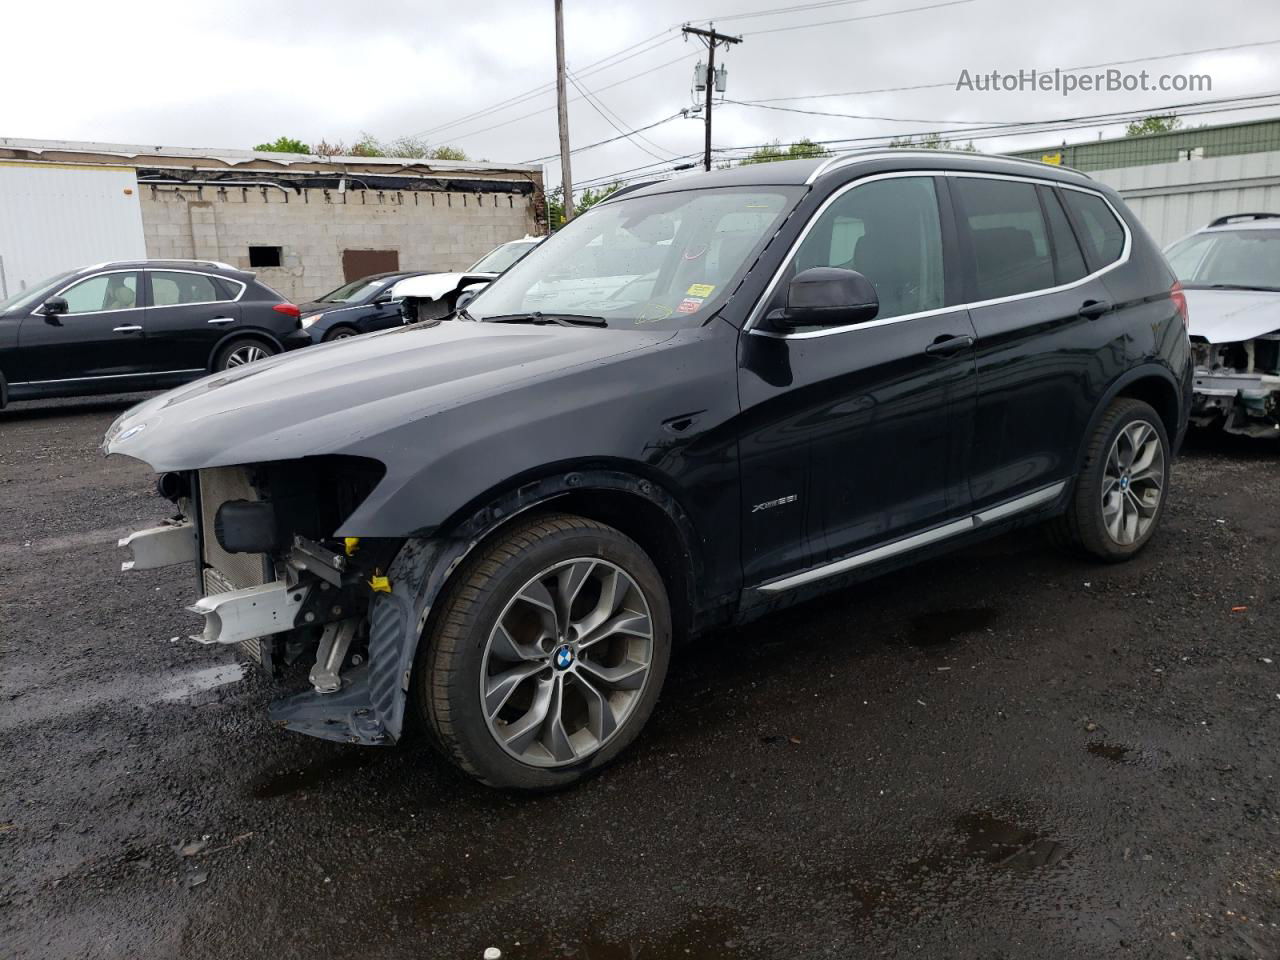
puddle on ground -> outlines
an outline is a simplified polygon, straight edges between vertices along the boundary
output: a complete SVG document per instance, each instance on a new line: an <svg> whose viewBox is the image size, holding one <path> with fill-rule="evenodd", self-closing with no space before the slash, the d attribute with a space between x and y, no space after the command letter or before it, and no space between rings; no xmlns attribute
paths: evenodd
<svg viewBox="0 0 1280 960"><path fill-rule="evenodd" d="M742 943L736 932L736 924L723 917L700 916L691 920L671 933L658 937L612 938L599 931L590 931L579 937L554 936L520 940L519 945L496 943L505 960L629 960L733 960L740 955Z"/></svg>
<svg viewBox="0 0 1280 960"><path fill-rule="evenodd" d="M239 663L230 663L207 668L167 678L161 686L154 699L158 701L169 702L184 700L196 694L242 680L245 675L245 666Z"/></svg>
<svg viewBox="0 0 1280 960"><path fill-rule="evenodd" d="M1088 743L1087 749L1090 754L1116 763L1132 762L1126 759L1131 752L1130 748L1123 745L1099 742Z"/></svg>
<svg viewBox="0 0 1280 960"><path fill-rule="evenodd" d="M381 748L373 747L353 747L343 752L301 768L282 770L261 779L252 787L252 794L259 799L271 799L320 786L342 778L344 774L367 767L375 761L375 754Z"/></svg>
<svg viewBox="0 0 1280 960"><path fill-rule="evenodd" d="M874 882L845 881L853 893L858 915L887 920L911 916L926 910L941 909L959 902L973 891L976 869L1029 875L1060 863L1070 852L1064 843L1041 835L1016 823L983 811L966 814L954 820L954 835L932 848L926 854L899 865Z"/></svg>
<svg viewBox="0 0 1280 960"><path fill-rule="evenodd" d="M987 607L976 607L934 611L919 614L910 620L907 640L914 646L925 648L939 646L950 642L964 634L984 629L991 625L999 615L997 610Z"/></svg>

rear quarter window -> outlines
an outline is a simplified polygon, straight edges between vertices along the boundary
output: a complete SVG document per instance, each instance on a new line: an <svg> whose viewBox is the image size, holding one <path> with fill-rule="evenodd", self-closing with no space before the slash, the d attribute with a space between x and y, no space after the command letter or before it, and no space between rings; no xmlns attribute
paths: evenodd
<svg viewBox="0 0 1280 960"><path fill-rule="evenodd" d="M1099 269L1118 260L1123 253L1125 238L1124 229L1109 205L1100 195L1073 189L1063 189L1062 194L1064 202L1075 221L1082 245L1093 269Z"/></svg>

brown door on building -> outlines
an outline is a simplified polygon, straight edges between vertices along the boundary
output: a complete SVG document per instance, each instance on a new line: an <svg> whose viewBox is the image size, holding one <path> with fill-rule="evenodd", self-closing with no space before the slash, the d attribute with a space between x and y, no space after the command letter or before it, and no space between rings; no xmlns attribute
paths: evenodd
<svg viewBox="0 0 1280 960"><path fill-rule="evenodd" d="M397 250L343 250L342 261L344 281L352 281L374 274L399 270L399 256Z"/></svg>

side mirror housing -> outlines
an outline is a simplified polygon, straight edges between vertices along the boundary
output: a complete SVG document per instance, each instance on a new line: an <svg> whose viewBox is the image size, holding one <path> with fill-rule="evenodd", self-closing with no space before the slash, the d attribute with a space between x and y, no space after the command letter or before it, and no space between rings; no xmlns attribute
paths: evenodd
<svg viewBox="0 0 1280 960"><path fill-rule="evenodd" d="M42 310L46 316L56 316L68 313L69 307L68 303L65 298L56 296L50 298L43 303Z"/></svg>
<svg viewBox="0 0 1280 960"><path fill-rule="evenodd" d="M815 267L800 272L789 282L786 305L779 316L771 317L785 327L824 326L836 326L860 323L871 320L878 314L880 306L875 288L867 278L857 271L832 267Z"/></svg>

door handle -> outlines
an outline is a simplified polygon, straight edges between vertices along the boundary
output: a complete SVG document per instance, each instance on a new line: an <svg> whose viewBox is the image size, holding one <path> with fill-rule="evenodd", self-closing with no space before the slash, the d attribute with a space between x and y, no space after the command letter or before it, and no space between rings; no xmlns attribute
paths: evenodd
<svg viewBox="0 0 1280 960"><path fill-rule="evenodd" d="M1103 300L1088 300L1083 303L1078 312L1080 317L1090 320L1095 320L1107 313L1111 308L1110 302Z"/></svg>
<svg viewBox="0 0 1280 960"><path fill-rule="evenodd" d="M943 335L934 340L925 350L926 355L937 357L948 357L956 354L973 346L975 339L969 335Z"/></svg>
<svg viewBox="0 0 1280 960"><path fill-rule="evenodd" d="M212 324L226 324L235 322L233 317L218 317L207 320L207 323Z"/></svg>
<svg viewBox="0 0 1280 960"><path fill-rule="evenodd" d="M114 332L127 333L138 332L143 329L141 325L124 325L113 328Z"/></svg>

